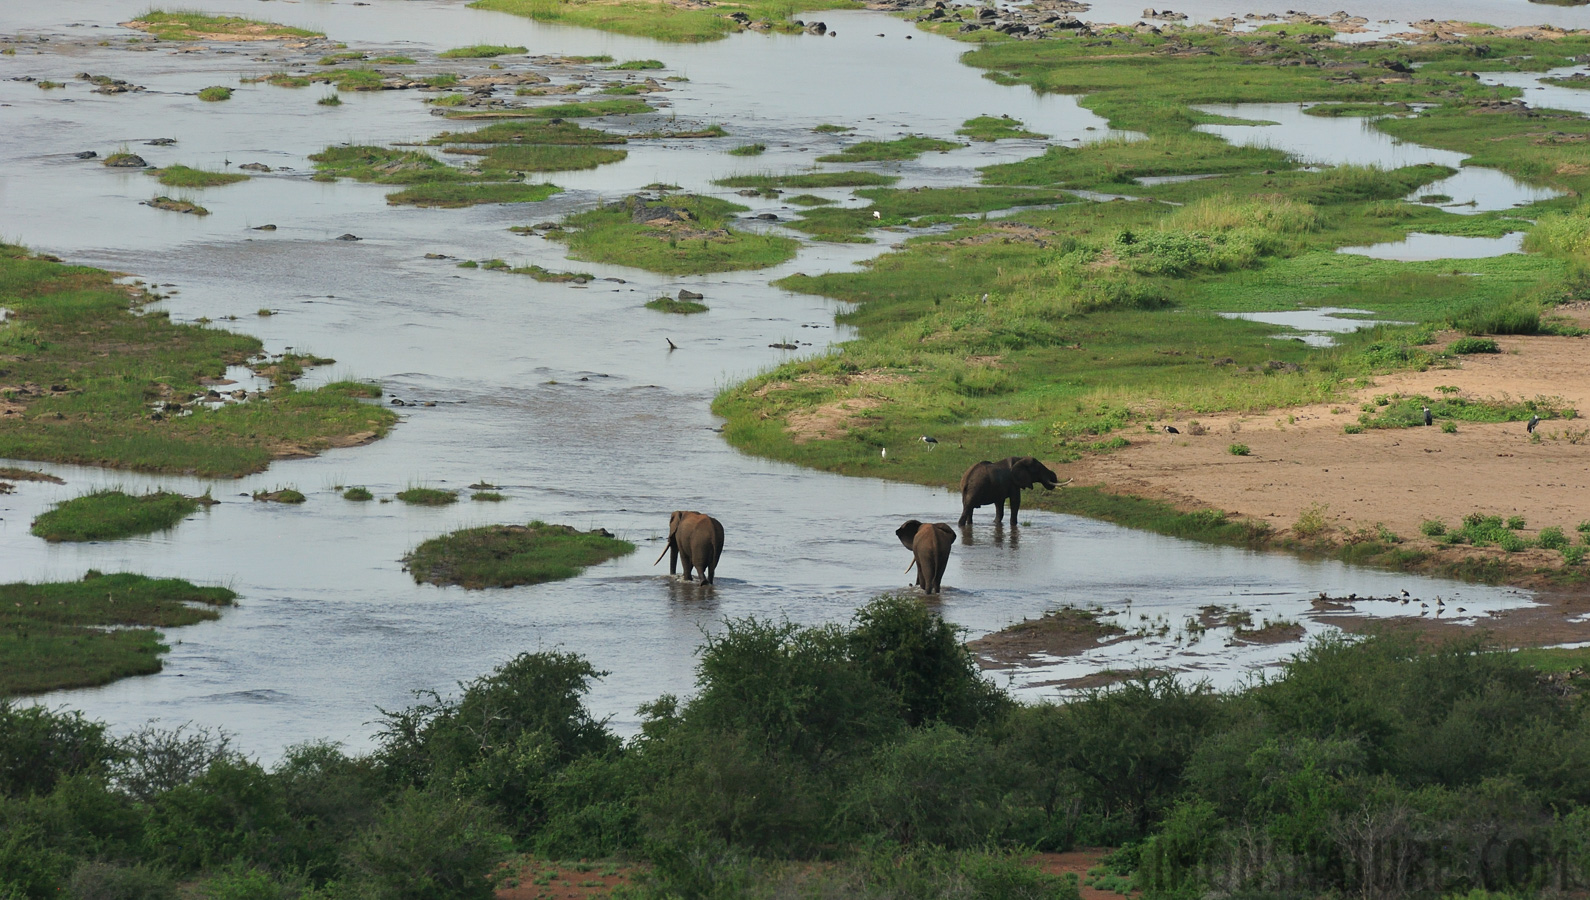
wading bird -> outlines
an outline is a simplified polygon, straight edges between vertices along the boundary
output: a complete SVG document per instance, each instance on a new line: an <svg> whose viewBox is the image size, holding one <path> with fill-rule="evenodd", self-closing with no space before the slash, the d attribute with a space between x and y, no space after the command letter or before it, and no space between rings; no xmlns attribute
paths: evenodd
<svg viewBox="0 0 1590 900"><path fill-rule="evenodd" d="M1528 433L1533 434L1540 421L1540 417L1537 415L1533 415L1526 426L1526 430Z"/></svg>
<svg viewBox="0 0 1590 900"><path fill-rule="evenodd" d="M881 220L881 211L873 210L872 217L876 220Z"/></svg>
<svg viewBox="0 0 1590 900"><path fill-rule="evenodd" d="M1427 407L1423 407L1423 415L1424 423L1427 427L1433 424L1433 416L1431 410Z"/></svg>
<svg viewBox="0 0 1590 900"><path fill-rule="evenodd" d="M928 445L930 450L936 449L939 442L936 438L928 435L923 435L918 439Z"/></svg>

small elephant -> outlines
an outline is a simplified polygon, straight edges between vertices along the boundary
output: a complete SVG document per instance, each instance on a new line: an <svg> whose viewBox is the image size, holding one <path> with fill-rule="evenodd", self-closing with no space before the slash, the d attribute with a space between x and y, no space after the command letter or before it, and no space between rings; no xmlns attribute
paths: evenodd
<svg viewBox="0 0 1590 900"><path fill-rule="evenodd" d="M908 520L895 532L901 543L914 553L913 566L917 567L917 586L929 595L939 593L952 545L956 539L955 531L946 523L923 523L917 520Z"/></svg>
<svg viewBox="0 0 1590 900"><path fill-rule="evenodd" d="M684 565L683 573L686 580L693 580L693 571L700 574L702 584L713 584L717 565L724 543L723 525L713 517L694 511L681 511L671 513L667 544L653 565L660 561L664 553L670 554L670 575L675 574L678 561L682 556Z"/></svg>
<svg viewBox="0 0 1590 900"><path fill-rule="evenodd" d="M961 484L963 511L958 523L962 526L970 525L974 508L992 503L996 505L996 523L1003 522L1005 501L1010 501L1013 528L1017 523L1021 502L1021 491L1039 483L1048 491L1059 485L1057 474L1033 457L1010 457L997 462L981 461L970 467L964 475Z"/></svg>

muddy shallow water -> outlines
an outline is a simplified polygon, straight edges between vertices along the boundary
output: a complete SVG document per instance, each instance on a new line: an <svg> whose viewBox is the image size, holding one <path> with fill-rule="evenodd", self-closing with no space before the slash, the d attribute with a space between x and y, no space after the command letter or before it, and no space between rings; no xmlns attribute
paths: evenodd
<svg viewBox="0 0 1590 900"><path fill-rule="evenodd" d="M312 25L357 48L423 54L474 41L525 43L534 52L659 58L684 77L662 112L614 128L721 121L734 137L713 142L632 143L623 164L549 178L569 190L546 203L438 211L385 206L386 186L309 182L306 155L336 141L417 141L447 127L411 92L344 94L341 108L316 107L325 90L243 86L228 103L200 104L189 92L273 70L247 47L185 55L127 50L116 24L146 9L144 0L92 0L67 6L36 0L0 6L0 32L50 34L41 54L0 58L0 151L0 237L177 288L164 305L178 321L202 317L260 336L274 353L290 346L338 359L307 379L377 378L391 395L419 403L385 441L277 464L264 474L221 483L46 465L66 486L26 483L0 500L0 575L7 580L75 579L92 566L229 585L242 597L219 621L172 631L164 673L46 697L123 728L154 718L227 727L242 749L269 758L291 743L324 736L365 747L378 707L401 707L414 689L446 690L523 650L566 647L613 673L593 690L591 705L629 732L637 703L691 688L694 647L727 616L787 617L804 622L842 621L877 592L906 586L908 555L891 533L904 518L955 520L958 498L941 490L819 473L740 455L722 442L707 406L715 391L792 355L768 344L796 342L809 354L846 335L832 323L837 303L771 288L772 278L853 267L905 235L878 231L878 244L808 245L796 259L769 271L680 278L566 260L559 244L506 232L665 180L699 191L727 173L795 170L855 137L889 138L906 131L946 137L971 115L1008 114L1062 142L1103 138L1105 124L1069 98L997 86L955 60L966 48L877 13L825 13L840 39L745 35L702 46L664 45L472 11L452 2L208 3L207 9ZM1530 602L1526 594L1177 541L1078 518L1027 511L1021 528L995 529L987 508L951 559L940 609L975 636L1066 603L1103 605L1172 625L1168 634L1018 674L1012 681L1028 697L1053 696L1041 682L1140 661L1234 684L1296 646L1224 647L1217 634L1188 649L1174 628L1209 603L1326 628L1308 617L1316 593L1458 597L1472 614ZM462 526L533 518L608 529L641 545L638 552L563 583L483 593L414 585L397 560L420 540ZM26 532L31 519L53 502L111 485L213 493L223 503L156 537L81 546L47 545ZM77 150L111 151L124 143L153 162L213 167L255 161L293 170L195 193L214 215L200 219L138 206L158 190L153 178L71 158ZM649 566L671 509L709 510L727 525L727 548L715 589L680 583ZM975 166L1036 154L1042 141L985 143L912 162L860 166L903 175L905 185L967 182ZM341 500L335 486L365 484L381 498L416 483L458 489L484 478L510 499L435 509ZM604 280L574 287L456 266L425 253L588 271ZM709 314L674 318L641 308L647 299L684 287L705 293ZM150 90L109 98L71 78L83 70L126 78ZM310 496L299 508L251 502L243 493L289 485ZM721 151L751 140L769 144L768 155L744 160ZM821 121L856 125L844 140L810 133ZM19 74L72 82L60 92L9 79ZM753 211L786 214L777 200L752 200ZM114 45L103 49L77 37L92 30ZM912 444L889 455L955 450ZM1044 449L1013 438L1011 453Z"/></svg>

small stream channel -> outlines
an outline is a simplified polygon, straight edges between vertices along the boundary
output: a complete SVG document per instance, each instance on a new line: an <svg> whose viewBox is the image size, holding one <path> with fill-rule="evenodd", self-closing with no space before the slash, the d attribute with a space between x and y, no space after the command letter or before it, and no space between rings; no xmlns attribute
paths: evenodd
<svg viewBox="0 0 1590 900"><path fill-rule="evenodd" d="M315 27L355 48L424 54L472 42L523 43L533 52L662 59L681 82L661 113L610 127L720 121L734 137L713 142L632 143L624 163L551 178L568 191L542 204L439 211L386 206L386 186L309 182L306 156L330 143L416 141L445 128L411 91L344 95L341 108L316 107L325 90L243 86L227 104L201 104L187 92L272 70L242 47L189 55L130 52L117 25L148 8L145 0L26 1L0 5L0 31L48 34L56 47L0 60L0 233L41 250L177 288L164 305L177 321L204 317L259 336L273 353L290 346L339 360L307 379L373 378L399 399L421 401L387 439L222 483L48 465L67 485L26 484L0 499L0 576L7 580L75 579L90 567L227 584L242 597L219 621L171 631L164 673L45 697L125 729L152 719L225 727L242 750L271 760L287 745L321 737L367 747L378 707L401 708L416 689L447 690L524 650L568 648L612 672L590 695L593 709L631 732L637 704L692 687L693 649L728 616L786 617L801 622L843 621L877 592L904 587L909 556L891 533L906 518L954 521L959 500L944 490L819 473L741 455L722 442L707 406L716 391L792 355L767 345L794 341L811 354L847 337L832 321L837 303L772 288L778 276L847 269L883 251L902 234L878 232L879 244L810 244L793 261L767 271L684 278L564 260L561 245L507 232L663 181L739 199L707 182L731 173L793 170L855 138L889 139L907 131L946 138L970 116L1008 114L1061 142L1097 140L1108 128L1072 98L995 85L956 61L966 48L878 12L825 13L841 38L742 35L704 45L667 45L482 13L442 0L276 3L217 0L205 8ZM1168 627L1166 634L1010 676L1027 698L1055 695L1043 682L1137 664L1179 669L1232 686L1296 646L1228 646L1217 631L1188 647L1180 625L1205 605L1226 605L1324 630L1309 606L1316 593L1458 598L1471 615L1530 602L1527 594L1180 541L1073 517L1027 511L1021 528L996 529L986 508L951 560L939 609L975 636L1065 604L1097 605ZM610 530L641 545L638 552L562 583L481 593L414 585L397 560L421 540L462 526L534 518ZM52 503L106 486L213 493L223 503L158 536L90 545L49 545L27 533L30 521ZM73 159L73 152L127 145L157 164L212 167L256 161L292 170L201 193L209 218L162 213L139 205L157 190L152 178ZM715 589L681 583L649 566L671 509L709 510L727 525L727 547ZM1034 155L1043 141L1008 141L864 167L902 175L906 186L970 182L976 166ZM509 499L437 509L342 501L334 487L361 483L383 498L416 483L457 489L484 478ZM425 253L589 271L601 279L580 287L458 267ZM644 301L684 287L705 294L711 313L681 319L644 310ZM86 69L148 86L147 92L110 97L92 94L71 76ZM300 508L250 502L246 493L289 485L309 495ZM771 150L748 161L721 151L756 140ZM1358 122L1300 117L1268 132ZM843 140L810 132L824 121L858 128ZM70 82L64 91L43 92L18 74ZM777 201L757 201L752 212L786 213ZM932 450L889 447L891 458Z"/></svg>

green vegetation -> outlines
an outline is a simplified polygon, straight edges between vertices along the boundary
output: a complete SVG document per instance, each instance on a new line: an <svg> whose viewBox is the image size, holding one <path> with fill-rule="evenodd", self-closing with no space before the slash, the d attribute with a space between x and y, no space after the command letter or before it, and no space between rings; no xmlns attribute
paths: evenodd
<svg viewBox="0 0 1590 900"><path fill-rule="evenodd" d="M1423 409L1428 408L1436 420L1453 420L1473 422L1510 422L1525 421L1538 414L1543 420L1576 418L1577 414L1561 397L1542 397L1516 402L1469 398L1458 394L1443 394L1440 398L1396 393L1377 397L1372 403L1366 403L1358 422L1366 428L1397 428L1420 427L1424 425Z"/></svg>
<svg viewBox="0 0 1590 900"><path fill-rule="evenodd" d="M689 300L681 300L664 296L649 301L645 304L646 308L665 313L682 314L692 314L706 312L710 309L706 304Z"/></svg>
<svg viewBox="0 0 1590 900"><path fill-rule="evenodd" d="M139 16L137 20L126 23L127 27L148 32L162 40L185 41L214 40L217 36L257 40L324 37L322 33L234 16L214 16L198 12L151 10Z"/></svg>
<svg viewBox="0 0 1590 900"><path fill-rule="evenodd" d="M800 194L785 198L786 202L803 207L832 205L838 202L832 199L810 194Z"/></svg>
<svg viewBox="0 0 1590 900"><path fill-rule="evenodd" d="M1248 456L1251 452L1250 448L1245 444L1239 443L1233 443L1228 446L1228 451L1231 455L1240 456Z"/></svg>
<svg viewBox="0 0 1590 900"><path fill-rule="evenodd" d="M247 180L249 176L240 173L218 172L195 169L179 165L175 165L160 169L147 169L149 174L158 176L160 183L169 187L201 188L228 185Z"/></svg>
<svg viewBox="0 0 1590 900"><path fill-rule="evenodd" d="M451 49L437 54L441 58L493 58L506 55L523 55L529 52L525 46L491 45L482 44Z"/></svg>
<svg viewBox="0 0 1590 900"><path fill-rule="evenodd" d="M363 486L354 486L346 489L342 495L344 499L359 502L363 502L370 501L374 499L373 493Z"/></svg>
<svg viewBox="0 0 1590 900"><path fill-rule="evenodd" d="M314 78L313 80L332 84L340 91L374 91L381 90L385 84L386 76L377 69L366 67L334 69Z"/></svg>
<svg viewBox="0 0 1590 900"><path fill-rule="evenodd" d="M37 87L42 90L50 90L66 87L65 83L46 80L41 80L35 83Z"/></svg>
<svg viewBox="0 0 1590 900"><path fill-rule="evenodd" d="M1023 206L1036 206L1076 201L1075 197L1066 193L1043 189L958 187L954 188L915 188L902 190L885 188L862 189L855 192L856 196L873 201L873 205L866 208L822 208L807 210L801 220L790 226L825 241L860 241L868 228L908 225L927 225L950 221L959 215L987 212Z"/></svg>
<svg viewBox="0 0 1590 900"><path fill-rule="evenodd" d="M766 144L758 143L737 146L730 150L726 151L729 155L742 156L758 156L765 152L767 148Z"/></svg>
<svg viewBox="0 0 1590 900"><path fill-rule="evenodd" d="M509 122L496 122L473 131L445 131L429 140L430 144L621 144L625 142L624 136L594 128L587 128L577 122L562 122L513 121Z"/></svg>
<svg viewBox="0 0 1590 900"><path fill-rule="evenodd" d="M507 499L504 495L498 492L490 491L477 491L471 494L471 500L481 502L501 502Z"/></svg>
<svg viewBox="0 0 1590 900"><path fill-rule="evenodd" d="M50 742L59 737L48 730L20 727L26 719L40 724L44 707L14 706L5 697L106 684L124 677L157 673L162 667L159 655L167 650L155 628L179 627L220 617L215 608L232 604L237 594L222 587L198 587L177 579L158 580L130 574L103 575L91 570L81 581L43 584L0 584L0 737L0 766L6 773L0 796L14 798L16 779L26 776L19 752L28 741ZM74 756L71 743L60 743L51 755L31 757L36 762L70 760ZM12 857L0 878L13 885L17 870ZM9 803L0 807L10 813Z"/></svg>
<svg viewBox="0 0 1590 900"><path fill-rule="evenodd" d="M517 849L541 860L636 861L647 871L627 893L642 897L1078 898L1078 879L1042 875L1032 853L1095 846L1122 846L1086 879L1097 887L1134 885L1148 897L1199 897L1217 884L1258 895L1275 869L1254 864L1255 845L1293 877L1299 896L1399 893L1411 868L1379 869L1369 855L1395 845L1434 896L1470 896L1478 865L1506 834L1515 865L1491 869L1491 886L1513 897L1590 878L1584 845L1590 777L1576 762L1590 752L1590 712L1582 701L1584 650L1496 652L1473 640L1430 648L1393 636L1316 640L1267 678L1228 694L1147 672L1127 673L1119 685L1057 703L1021 704L983 676L955 630L914 598L884 597L863 606L848 623L813 627L756 619L730 620L704 640L689 697L663 696L641 707L640 733L622 741L583 702L602 672L572 652L523 653L447 696L422 693L411 708L384 712L373 753L352 758L330 742L297 746L270 771L238 756L213 736L143 730L114 743L100 724L42 706L0 705L0 812L12 828L6 875L34 896L54 896L64 884L142 871L192 885L197 896L282 896L289 890L406 897L415 882L452 885L428 895L488 899L492 873ZM1384 845L1329 822L1374 822Z"/></svg>
<svg viewBox="0 0 1590 900"><path fill-rule="evenodd" d="M418 185L386 195L388 203L394 205L412 205L425 207L456 208L492 203L520 203L539 202L562 191L561 187L550 184L515 183L464 184L435 183Z"/></svg>
<svg viewBox="0 0 1590 900"><path fill-rule="evenodd" d="M481 154L480 167L483 172L494 174L503 173L512 174L589 169L621 161L627 156L627 151L601 146L559 143L521 144L495 146ZM451 149L447 152L459 152Z"/></svg>
<svg viewBox="0 0 1590 900"><path fill-rule="evenodd" d="M1026 130L1021 121L1005 116L998 117L988 116L980 116L966 121L956 134L967 137L974 141L989 142L1006 139L1026 138L1031 139L1044 139L1046 135Z"/></svg>
<svg viewBox="0 0 1590 900"><path fill-rule="evenodd" d="M734 188L747 188L763 190L782 188L812 189L881 186L890 185L898 181L900 177L868 172L812 172L812 173L776 175L746 175L734 176L714 181L715 185Z"/></svg>
<svg viewBox="0 0 1590 900"><path fill-rule="evenodd" d="M916 136L909 136L892 141L864 141L848 146L838 153L817 157L817 162L828 162L849 163L870 161L911 160L928 151L947 151L965 146L955 142Z"/></svg>
<svg viewBox="0 0 1590 900"><path fill-rule="evenodd" d="M516 118L545 119L585 118L642 114L654 111L651 107L642 101L630 99L576 101L549 106L478 111L458 110L447 113L449 119L493 119Z"/></svg>
<svg viewBox="0 0 1590 900"><path fill-rule="evenodd" d="M337 94L330 94L317 99L317 105L334 107L342 105L343 102Z"/></svg>
<svg viewBox="0 0 1590 900"><path fill-rule="evenodd" d="M136 166L138 157L124 147L116 152L109 154L101 160L103 166L110 167L120 167L130 165Z"/></svg>
<svg viewBox="0 0 1590 900"><path fill-rule="evenodd" d="M342 63L354 61L362 61L368 58L364 52L352 51L327 55L319 59L318 64L325 66L337 65Z"/></svg>
<svg viewBox="0 0 1590 900"><path fill-rule="evenodd" d="M411 487L396 494L396 499L408 504L428 506L442 506L451 504L457 501L457 492L449 490L423 487Z"/></svg>
<svg viewBox="0 0 1590 900"><path fill-rule="evenodd" d="M307 87L313 83L312 79L283 71L280 71L253 78L241 78L240 83L265 83L279 87L298 88Z"/></svg>
<svg viewBox="0 0 1590 900"><path fill-rule="evenodd" d="M201 101L212 102L225 101L231 99L233 93L231 88L223 86L210 86L199 91L197 96Z"/></svg>
<svg viewBox="0 0 1590 900"><path fill-rule="evenodd" d="M812 130L816 133L829 134L839 134L851 132L856 129L851 126L847 126L825 123L814 127Z"/></svg>
<svg viewBox="0 0 1590 900"><path fill-rule="evenodd" d="M640 60L631 60L608 67L613 70L654 70L666 68L665 64L658 60L652 59L644 59Z"/></svg>
<svg viewBox="0 0 1590 900"><path fill-rule="evenodd" d="M793 258L800 244L791 238L743 233L727 226L733 215L747 208L715 198L687 195L672 195L650 202L631 197L618 204L605 205L567 218L565 224L569 230L547 232L547 238L568 242L571 258L632 266L666 274L688 274L765 268Z"/></svg>
<svg viewBox="0 0 1590 900"><path fill-rule="evenodd" d="M64 389L33 392L6 387L5 397L22 408L20 414L0 417L0 458L41 460L213 477L235 476L262 471L275 456L311 452L383 436L397 418L390 411L359 401L381 393L371 386L342 381L313 391L296 391L283 373L275 386L258 399L211 408L190 401L205 394L201 379L222 378L227 368L257 357L262 349L258 339L217 329L174 324L162 313L139 314L149 296L115 283L113 273L28 256L24 248L0 244L0 305L12 312L0 341L23 330L28 348L7 360L8 384L58 386Z"/></svg>
<svg viewBox="0 0 1590 900"><path fill-rule="evenodd" d="M587 567L634 552L634 544L613 538L604 531L581 532L569 526L533 521L526 526L500 525L466 529L425 541L402 559L417 583L460 586L469 589L519 586L572 578Z"/></svg>
<svg viewBox="0 0 1590 900"><path fill-rule="evenodd" d="M301 492L293 488L280 488L273 491L255 491L252 495L252 500L259 502L269 502L290 505L299 505L307 502L307 497Z"/></svg>
<svg viewBox="0 0 1590 900"><path fill-rule="evenodd" d="M672 42L692 43L717 40L743 27L717 7L692 7L640 0L605 0L599 3L575 2L571 0L473 0L471 7L521 15L540 21L596 29ZM855 0L805 0L797 6L775 0L738 0L732 5L736 11L745 13L762 28L789 33L801 31L790 19L796 11L861 7ZM611 61L610 57L575 59L582 61Z"/></svg>
<svg viewBox="0 0 1590 900"><path fill-rule="evenodd" d="M75 542L112 540L172 529L183 519L197 510L209 498L194 498L179 494L161 491L144 495L129 495L119 490L106 490L92 493L59 503L36 519L32 524L31 533L50 542Z"/></svg>
<svg viewBox="0 0 1590 900"><path fill-rule="evenodd" d="M1491 354L1500 352L1499 346L1495 340L1487 338L1465 337L1457 340L1448 346L1448 351L1459 355L1484 353Z"/></svg>

